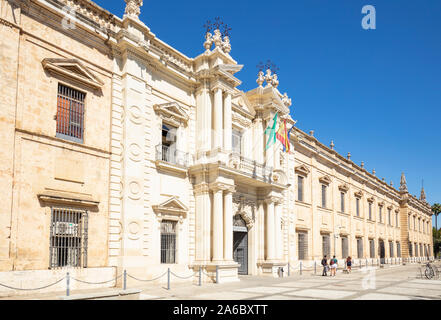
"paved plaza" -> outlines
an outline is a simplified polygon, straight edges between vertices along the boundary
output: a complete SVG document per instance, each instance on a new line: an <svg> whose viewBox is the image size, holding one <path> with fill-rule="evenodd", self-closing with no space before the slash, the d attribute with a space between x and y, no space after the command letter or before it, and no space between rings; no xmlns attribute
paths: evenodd
<svg viewBox="0 0 441 320"><path fill-rule="evenodd" d="M374 267L368 270L355 270L350 274L345 274L340 270L335 277L325 277L312 273L300 275L298 273L285 278L274 278L254 276L241 276L239 282L222 284L204 283L201 287L196 284L172 283L170 290L167 290L165 285L159 284L135 288L142 291L139 296L139 300L306 300L340 299L349 300L436 300L441 299L441 280L429 280L421 278L420 269L424 264L411 264L403 266L387 266L383 268ZM2 298L5 299L62 299L63 293ZM70 294L86 293L82 292L73 292Z"/></svg>

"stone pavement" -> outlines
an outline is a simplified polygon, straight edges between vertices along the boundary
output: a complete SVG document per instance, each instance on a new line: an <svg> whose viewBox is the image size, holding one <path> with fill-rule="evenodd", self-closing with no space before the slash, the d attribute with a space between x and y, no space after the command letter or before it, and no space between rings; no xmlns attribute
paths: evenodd
<svg viewBox="0 0 441 320"><path fill-rule="evenodd" d="M344 274L340 270L335 277L323 277L319 275L307 274L300 275L298 274L282 278L273 278L257 276L241 276L239 282L221 284L203 283L201 287L195 284L176 283L171 285L171 289L167 290L164 285L156 285L137 287L141 291L139 300L306 300L328 299L361 300L436 300L441 299L441 280L429 280L419 277L419 268L425 266L421 264L410 264L403 266L391 266L383 268L371 268L367 270L355 270L350 274ZM34 295L23 297L10 297L2 299L60 299L63 293L48 295Z"/></svg>

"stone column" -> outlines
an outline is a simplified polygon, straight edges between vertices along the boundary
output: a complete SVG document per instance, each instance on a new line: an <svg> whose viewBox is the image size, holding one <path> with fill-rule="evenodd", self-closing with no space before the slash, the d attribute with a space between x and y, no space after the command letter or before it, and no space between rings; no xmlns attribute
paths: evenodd
<svg viewBox="0 0 441 320"><path fill-rule="evenodd" d="M223 141L224 150L227 152L231 152L232 148L232 112L231 97L231 93L227 92L225 93L224 104L224 111L223 120L224 124Z"/></svg>
<svg viewBox="0 0 441 320"><path fill-rule="evenodd" d="M196 152L207 151L211 149L212 137L211 138L212 130L212 104L210 96L210 92L207 88L208 84L204 82L201 86L196 93L196 129L198 133L196 137Z"/></svg>
<svg viewBox="0 0 441 320"><path fill-rule="evenodd" d="M222 131L223 117L222 112L223 106L222 91L220 88L216 88L215 90L214 88L214 112L213 135L214 133L213 149L222 148L223 144L223 136Z"/></svg>
<svg viewBox="0 0 441 320"><path fill-rule="evenodd" d="M266 241L267 249L266 260L272 261L275 260L275 223L274 202L272 198L266 200L267 206L267 212L266 231L267 229L266 236L267 234Z"/></svg>
<svg viewBox="0 0 441 320"><path fill-rule="evenodd" d="M253 134L253 143L252 141L253 147L252 145L254 156L254 160L255 160L259 163L263 163L264 159L263 160L264 151L263 132L263 128L262 119L258 118L256 118L253 123L254 127Z"/></svg>
<svg viewBox="0 0 441 320"><path fill-rule="evenodd" d="M266 149L266 147L269 137L268 135L264 134L264 132L262 132L262 137L260 138L264 140L264 142L263 149L265 153L265 165L271 167L273 167L274 161L273 156L274 144L273 144ZM265 128L269 128L268 127L271 122L269 119L265 121Z"/></svg>
<svg viewBox="0 0 441 320"><path fill-rule="evenodd" d="M281 219L281 207L280 203L276 202L275 205L275 231L274 229L275 235L275 245L276 249L275 251L277 260L281 260L282 258L282 254L283 250L282 245L282 240Z"/></svg>
<svg viewBox="0 0 441 320"><path fill-rule="evenodd" d="M223 242L224 250L224 261L233 261L233 215L232 196L233 190L227 189L224 195L224 244Z"/></svg>
<svg viewBox="0 0 441 320"><path fill-rule="evenodd" d="M208 186L205 182L195 186L195 199L196 203L195 214L195 260L205 263L211 261L211 204L209 190Z"/></svg>
<svg viewBox="0 0 441 320"><path fill-rule="evenodd" d="M212 210L213 214L213 228L212 235L213 239L212 244L213 242L213 262L219 262L223 261L224 254L223 245L223 235L224 237L223 228L223 190L217 186L212 188L213 192L213 206Z"/></svg>
<svg viewBox="0 0 441 320"><path fill-rule="evenodd" d="M274 169L280 169L280 152L281 146L279 142L280 141L276 139L276 141L274 145L273 146L273 154L274 160L273 165Z"/></svg>

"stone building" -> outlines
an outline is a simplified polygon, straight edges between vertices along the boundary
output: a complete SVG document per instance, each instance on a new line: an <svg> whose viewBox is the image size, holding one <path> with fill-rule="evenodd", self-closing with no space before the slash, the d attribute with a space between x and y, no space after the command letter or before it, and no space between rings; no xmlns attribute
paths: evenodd
<svg viewBox="0 0 441 320"><path fill-rule="evenodd" d="M290 127L297 123L290 116L291 98L280 92L278 76L268 67L259 71L256 89L245 92L237 88L242 84L237 75L243 67L234 60L227 30L216 25L206 33L200 56L190 58L160 40L139 18L142 0L127 0L123 18L117 17L88 0L0 0L1 121L0 132L2 146L0 183L2 187L0 225L0 282L13 279L18 284L31 288L35 272L48 278L69 269L83 279L110 279L126 271L136 278L151 279L170 268L176 274L189 274L203 270L204 281L214 281L217 269L221 281L237 281L240 274L277 276L278 267L294 266L300 262L311 265L325 254L363 259L432 255L431 211L423 193L419 200L408 193L403 175L399 191L343 156L297 128L291 132L291 152L282 152L280 142L268 146L265 131L275 120Z"/></svg>
<svg viewBox="0 0 441 320"><path fill-rule="evenodd" d="M0 282L14 287L37 288L67 273L62 269L68 266L76 267L71 270L72 276L87 279L107 279L114 276L114 268L109 267L108 254L110 145L113 61L111 57L111 48L106 44L107 36L92 24L109 19L111 15L90 2L83 2L83 10L87 13L88 19L80 19L73 24L64 14L62 5L57 1L12 1L0 0L0 7L0 128L0 186L3 191L0 196Z"/></svg>

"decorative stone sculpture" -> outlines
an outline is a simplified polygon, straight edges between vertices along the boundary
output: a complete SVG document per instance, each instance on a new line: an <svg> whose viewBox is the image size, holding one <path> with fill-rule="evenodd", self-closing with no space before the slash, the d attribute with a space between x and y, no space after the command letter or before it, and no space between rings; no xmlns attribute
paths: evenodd
<svg viewBox="0 0 441 320"><path fill-rule="evenodd" d="M221 47L222 43L222 37L221 33L219 29L215 29L217 30L214 30L213 41L215 45L215 47Z"/></svg>
<svg viewBox="0 0 441 320"><path fill-rule="evenodd" d="M260 88L261 86L262 88L262 86L265 81L265 79L263 71L259 71L258 78L256 81Z"/></svg>
<svg viewBox="0 0 441 320"><path fill-rule="evenodd" d="M406 179L404 173L404 171L401 176L400 185L399 191L400 190L402 192L408 192Z"/></svg>
<svg viewBox="0 0 441 320"><path fill-rule="evenodd" d="M426 196L425 192L424 187L422 187L420 196L420 200L426 202Z"/></svg>
<svg viewBox="0 0 441 320"><path fill-rule="evenodd" d="M279 83L278 79L277 74L274 74L272 77L271 81L271 85L275 88L277 88L279 84Z"/></svg>
<svg viewBox="0 0 441 320"><path fill-rule="evenodd" d="M222 49L225 53L229 54L231 51L231 46L230 41L228 36L225 36L223 41L222 44Z"/></svg>
<svg viewBox="0 0 441 320"><path fill-rule="evenodd" d="M267 86L272 86L272 82L273 76L272 78L271 70L269 69L266 70L265 80L267 84Z"/></svg>
<svg viewBox="0 0 441 320"><path fill-rule="evenodd" d="M126 3L125 14L126 15L132 18L139 19L140 12L140 8L143 4L143 0L125 0Z"/></svg>
<svg viewBox="0 0 441 320"><path fill-rule="evenodd" d="M282 98L282 102L286 105L285 106L289 107L290 105L291 107L292 101L288 96L286 92L285 92Z"/></svg>
<svg viewBox="0 0 441 320"><path fill-rule="evenodd" d="M213 43L213 37L211 33L209 32L207 32L206 35L206 41L204 43L204 48L207 50L205 51L209 51Z"/></svg>

